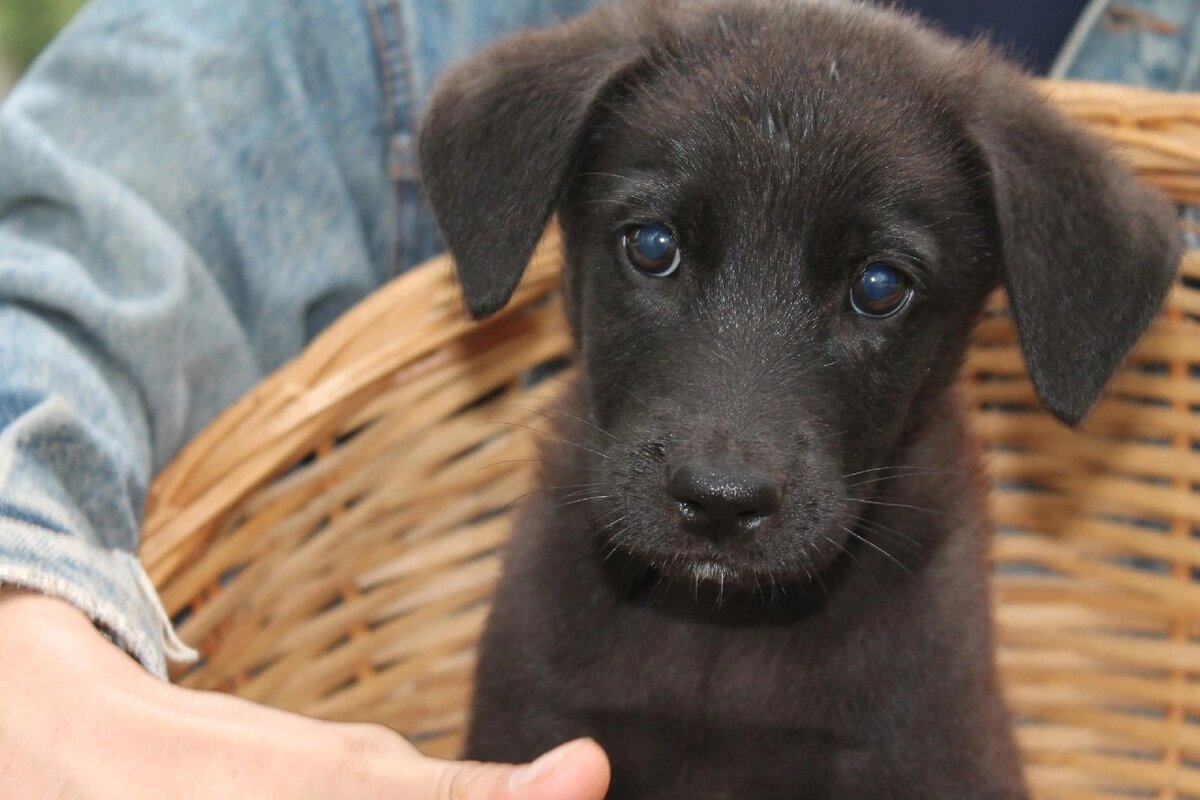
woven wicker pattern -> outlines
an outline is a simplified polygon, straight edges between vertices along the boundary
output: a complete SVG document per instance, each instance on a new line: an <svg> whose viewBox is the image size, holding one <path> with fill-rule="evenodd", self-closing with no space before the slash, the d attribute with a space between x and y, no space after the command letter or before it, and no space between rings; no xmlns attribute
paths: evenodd
<svg viewBox="0 0 1200 800"><path fill-rule="evenodd" d="M507 510L527 489L539 408L554 394L553 381L526 390L519 378L532 367L567 354L569 344L556 301L557 243L551 233L508 310L480 325L467 322L445 259L400 277L348 314L290 365L270 378L201 434L154 483L145 529L143 558L186 642L198 645L205 660L175 676L184 685L224 691L324 718L385 722L439 755L454 754L465 718L475 645L508 531ZM1200 495L1200 379L1200 254L1190 254L1166 310L1081 433L1068 431L1038 408L999 297L981 328L963 377L994 480L993 513L1001 532L994 549L1001 666L1037 798L1200 797L1200 582ZM1200 98L1085 84L1047 84L1046 91L1070 113L1113 139L1141 174L1183 202L1200 202Z"/></svg>

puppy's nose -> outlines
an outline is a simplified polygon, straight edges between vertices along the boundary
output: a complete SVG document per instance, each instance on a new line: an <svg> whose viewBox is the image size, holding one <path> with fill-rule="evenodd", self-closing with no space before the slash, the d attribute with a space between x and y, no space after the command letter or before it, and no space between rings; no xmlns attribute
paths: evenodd
<svg viewBox="0 0 1200 800"><path fill-rule="evenodd" d="M697 465L685 465L675 469L669 479L668 492L678 502L680 515L688 525L719 534L747 532L779 509L781 492L779 485L768 477L750 472L721 470Z"/></svg>

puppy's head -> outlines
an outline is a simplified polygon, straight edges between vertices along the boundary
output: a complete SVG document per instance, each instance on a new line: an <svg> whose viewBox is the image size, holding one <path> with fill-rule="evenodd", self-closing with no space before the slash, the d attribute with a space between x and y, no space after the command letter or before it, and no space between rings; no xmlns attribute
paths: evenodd
<svg viewBox="0 0 1200 800"><path fill-rule="evenodd" d="M849 536L864 472L887 465L954 379L984 299L998 284L1007 287L1024 354L1040 398L1058 418L1077 424L1157 309L1172 277L1179 249L1169 210L1135 183L1091 139L1043 105L1019 74L981 48L955 44L889 12L852 4L711 0L603 8L565 26L512 38L446 76L435 94L422 132L420 152L426 188L456 264L467 305L479 317L505 305L546 222L557 211L566 236L566 297L595 435L578 454L615 496L607 519L621 519L613 543L642 559L724 579L796 578L826 566Z"/></svg>

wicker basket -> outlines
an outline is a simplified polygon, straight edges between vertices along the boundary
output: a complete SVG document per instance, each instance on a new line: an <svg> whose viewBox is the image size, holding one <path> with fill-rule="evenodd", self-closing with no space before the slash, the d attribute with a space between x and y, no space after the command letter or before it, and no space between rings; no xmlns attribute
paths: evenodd
<svg viewBox="0 0 1200 800"><path fill-rule="evenodd" d="M558 250L551 232L509 308L481 324L467 321L445 258L416 269L374 294L204 431L155 482L145 525L143 558L185 640L200 647L204 660L174 676L183 685L222 691L322 718L387 723L433 754L454 754L466 718L475 646L508 532L507 509L527 490L538 410L553 395L552 380L527 389L521 375L570 351L556 298ZM1037 798L1200 797L1200 582L1193 582L1200 567L1200 450L1200 255L1189 254L1168 307L1080 433L1059 425L1037 406L1000 297L981 326L963 377L995 482L991 509L1001 531L993 547L1001 667ZM1070 113L1112 138L1143 176L1182 202L1200 203L1200 98L1089 84L1046 84L1046 91Z"/></svg>

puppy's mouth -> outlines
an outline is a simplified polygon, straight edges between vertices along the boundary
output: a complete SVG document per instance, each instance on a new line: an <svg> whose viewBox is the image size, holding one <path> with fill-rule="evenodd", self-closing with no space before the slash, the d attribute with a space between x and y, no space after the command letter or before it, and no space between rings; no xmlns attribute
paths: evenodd
<svg viewBox="0 0 1200 800"><path fill-rule="evenodd" d="M790 588L809 584L813 578L813 571L806 566L782 567L772 569L754 568L726 560L700 559L681 563L672 570L673 576L685 581L690 580L698 586L715 588L725 591L761 593L767 591L786 590Z"/></svg>
<svg viewBox="0 0 1200 800"><path fill-rule="evenodd" d="M658 586L669 588L675 586L690 587L694 594L713 592L724 596L738 594L763 594L789 591L812 583L822 557L815 554L802 560L772 561L769 565L760 559L724 551L716 547L683 547L660 551L651 549L625 546L617 548L620 555L615 561L633 569L632 578L647 574L655 576Z"/></svg>
<svg viewBox="0 0 1200 800"><path fill-rule="evenodd" d="M736 580L740 574L737 569L733 568L726 564L712 560L700 560L687 564L686 569L697 581L707 583L724 583L727 579Z"/></svg>

